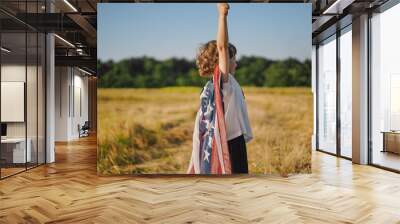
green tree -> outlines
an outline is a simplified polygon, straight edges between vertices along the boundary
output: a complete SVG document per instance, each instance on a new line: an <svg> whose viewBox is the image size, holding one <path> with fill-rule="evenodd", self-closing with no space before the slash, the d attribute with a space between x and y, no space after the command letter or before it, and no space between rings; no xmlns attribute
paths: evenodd
<svg viewBox="0 0 400 224"><path fill-rule="evenodd" d="M118 88L133 87L153 87L176 86L203 86L210 78L200 77L194 60L190 60L175 58L171 58L161 61L157 60L153 58L144 56L144 57L124 59L120 61L116 62L110 60L105 62L97 61L99 87L107 88L112 87ZM303 62L293 58L289 58L285 60L275 61L261 57L253 56L244 56L239 59L235 77L240 84L246 86L310 86L311 82L311 61L308 59Z"/></svg>

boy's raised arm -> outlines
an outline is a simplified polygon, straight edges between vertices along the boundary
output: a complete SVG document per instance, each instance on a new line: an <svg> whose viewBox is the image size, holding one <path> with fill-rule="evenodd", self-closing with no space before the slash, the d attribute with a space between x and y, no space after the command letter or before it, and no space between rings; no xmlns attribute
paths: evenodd
<svg viewBox="0 0 400 224"><path fill-rule="evenodd" d="M222 74L223 81L226 82L228 81L229 65L229 55L228 46L229 48L228 41L227 19L227 18L229 7L230 6L226 3L219 3L217 4L218 12L218 21L217 42L218 54L219 64L219 68Z"/></svg>

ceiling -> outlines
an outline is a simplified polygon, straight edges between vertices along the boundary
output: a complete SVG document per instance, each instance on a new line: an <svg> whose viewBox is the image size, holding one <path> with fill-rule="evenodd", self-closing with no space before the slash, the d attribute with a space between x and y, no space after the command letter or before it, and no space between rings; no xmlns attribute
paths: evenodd
<svg viewBox="0 0 400 224"><path fill-rule="evenodd" d="M25 49L25 31L37 33L50 32L57 34L55 38L55 43L56 65L60 65L79 66L95 74L96 70L97 50L97 15L96 6L99 1L95 0L53 0L47 1L47 6L45 0L29 0L25 1L11 0L0 0L0 17L3 45L12 50L5 58L16 61L17 59L26 54ZM27 44L28 58L31 57L30 52L36 51L36 45Z"/></svg>
<svg viewBox="0 0 400 224"><path fill-rule="evenodd" d="M331 35L340 29L352 23L352 18L358 16L363 13L373 12L377 8L387 2L389 0L311 0L313 5L312 30L313 43L315 44L319 42L323 39Z"/></svg>

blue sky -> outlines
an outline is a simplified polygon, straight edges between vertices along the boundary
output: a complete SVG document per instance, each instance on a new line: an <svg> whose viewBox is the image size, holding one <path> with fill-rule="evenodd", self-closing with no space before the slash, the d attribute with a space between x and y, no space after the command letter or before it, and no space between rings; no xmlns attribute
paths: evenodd
<svg viewBox="0 0 400 224"><path fill-rule="evenodd" d="M98 58L104 61L111 59L117 61L124 58L146 56L153 57L161 60L172 57L194 59L198 47L203 43L216 38L217 28L217 12L216 3L102 3L98 5ZM311 56L311 4L293 3L231 3L229 12L228 21L229 40L238 48L238 58L244 55L262 56L271 59L283 59L292 57L303 60Z"/></svg>

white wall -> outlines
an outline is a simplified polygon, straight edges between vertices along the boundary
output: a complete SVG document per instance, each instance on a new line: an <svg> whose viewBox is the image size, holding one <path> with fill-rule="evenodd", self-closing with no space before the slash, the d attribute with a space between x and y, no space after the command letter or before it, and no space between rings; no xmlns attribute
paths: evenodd
<svg viewBox="0 0 400 224"><path fill-rule="evenodd" d="M83 125L88 119L88 78L80 71L76 68L70 67L56 67L56 80L55 103L55 110L56 130L55 141L67 141L79 138L78 128L78 124ZM79 107L79 106L81 106L81 112Z"/></svg>
<svg viewBox="0 0 400 224"><path fill-rule="evenodd" d="M88 77L84 76L83 75L82 77L83 73L76 69L74 69L74 84L73 82L74 89L74 93L73 91L74 96L72 96L74 100L74 106L73 111L74 109L75 113L73 113L72 126L71 135L75 137L78 137L78 130L77 128L78 124L83 125L85 121L88 121Z"/></svg>
<svg viewBox="0 0 400 224"><path fill-rule="evenodd" d="M69 89L70 77L68 71L69 71L67 67L56 67L55 70L55 114L54 112L55 118L55 141L68 141L68 123L69 112L68 110L69 106L68 99L69 101L68 91L69 93L68 87Z"/></svg>
<svg viewBox="0 0 400 224"><path fill-rule="evenodd" d="M3 64L1 67L1 81L5 82L10 81L26 82L25 77L26 75L26 68L29 75L34 72L36 75L36 67L32 66L27 66L27 69L24 65L12 64ZM25 122L7 122L7 137L25 137ZM33 102L32 98L36 98L36 89L27 88L27 92L27 103ZM36 114L28 113L28 122L35 120L36 124ZM32 125L28 125L28 129L34 126ZM7 110L7 108L0 108L3 110ZM32 84L36 85L36 82ZM33 92L29 91L32 90ZM36 105L35 106L36 109Z"/></svg>
<svg viewBox="0 0 400 224"><path fill-rule="evenodd" d="M26 68L24 63L24 65L20 65L16 64L12 65L3 64L1 67L1 81L3 82L12 81L25 82ZM25 137L25 123L23 122L10 122L12 123L7 122L7 136L10 137ZM1 110L7 110L7 108L1 108Z"/></svg>
<svg viewBox="0 0 400 224"><path fill-rule="evenodd" d="M26 70L25 64L23 65L4 65L4 63L1 67L1 76L2 80L0 81L20 81L25 82L25 74L26 76L25 68Z"/></svg>
<svg viewBox="0 0 400 224"><path fill-rule="evenodd" d="M1 107L2 113L22 113L22 121L18 122L5 122L7 125L7 137L12 138L24 138L25 134L29 140L31 150L32 160L30 161L35 162L38 158L40 163L44 163L45 156L44 155L45 146L44 137L45 132L44 129L45 122L44 117L44 86L42 68L41 66L29 65L13 63L14 64L2 64L1 68L2 82L22 82L26 84L26 102L23 98L22 106L18 108L5 107ZM24 95L24 88L19 93ZM2 95L2 98L8 98L7 95ZM3 91L6 89L2 89L2 94L8 94ZM24 116L26 111L26 121ZM13 110L20 110L18 111L11 111Z"/></svg>

